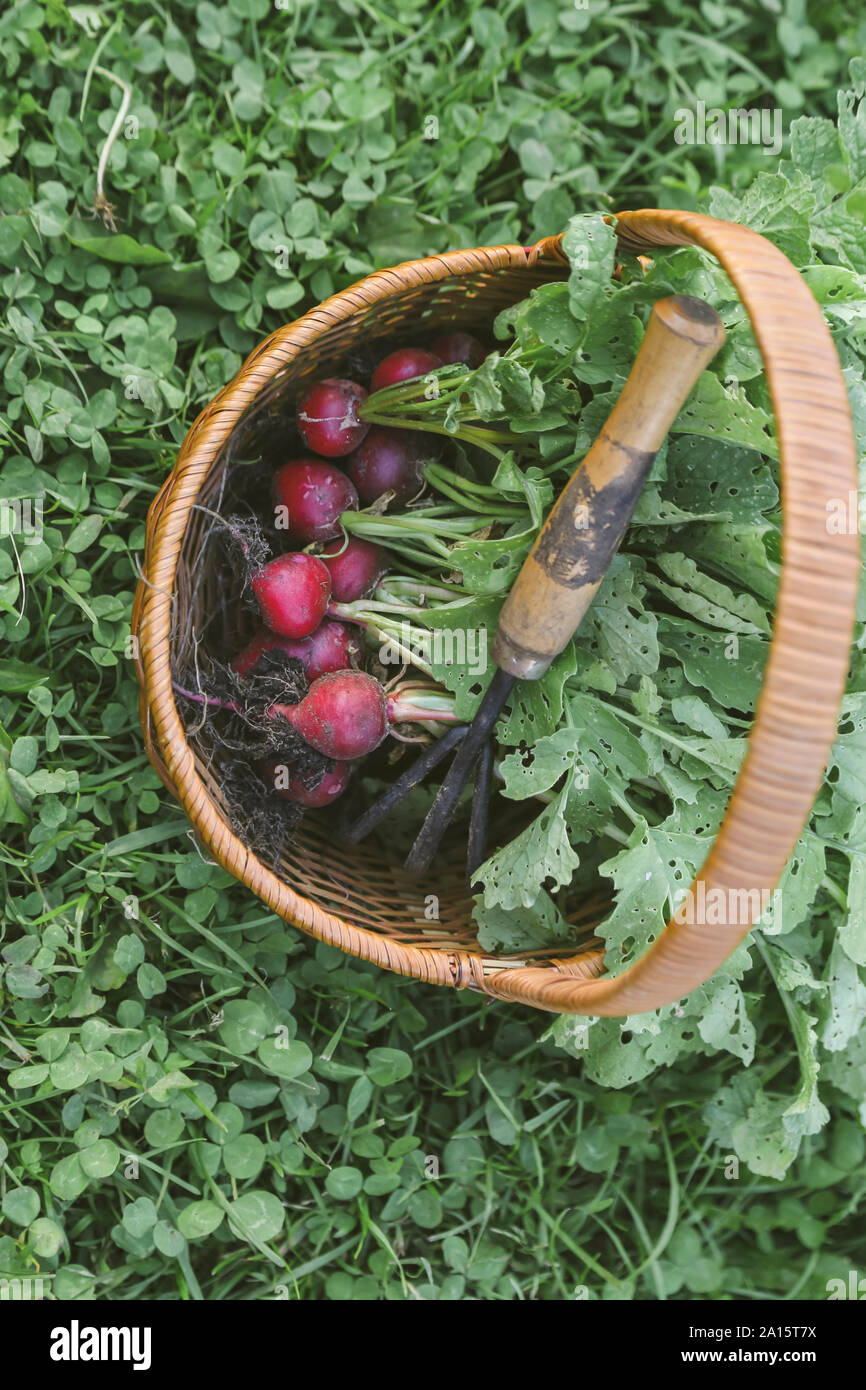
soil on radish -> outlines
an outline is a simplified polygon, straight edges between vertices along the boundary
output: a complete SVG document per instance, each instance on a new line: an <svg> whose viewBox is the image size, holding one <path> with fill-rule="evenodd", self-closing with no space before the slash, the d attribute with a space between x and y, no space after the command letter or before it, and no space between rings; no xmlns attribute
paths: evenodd
<svg viewBox="0 0 866 1390"><path fill-rule="evenodd" d="M274 787L266 782L258 765L263 761L288 768L294 781L312 790L334 772L335 762L308 745L286 719L267 717L273 704L297 704L306 696L308 685L301 662L278 649L263 652L254 673L243 678L228 665L209 657L202 660L199 671L175 679L175 691L188 735L203 762L218 765L220 784L232 829L239 839L275 870L305 811L301 805L274 795Z"/></svg>
<svg viewBox="0 0 866 1390"><path fill-rule="evenodd" d="M238 838L280 877L281 859L304 814L304 807L287 800L273 797L271 791L255 764L239 760L226 762L221 768L221 788L232 830Z"/></svg>

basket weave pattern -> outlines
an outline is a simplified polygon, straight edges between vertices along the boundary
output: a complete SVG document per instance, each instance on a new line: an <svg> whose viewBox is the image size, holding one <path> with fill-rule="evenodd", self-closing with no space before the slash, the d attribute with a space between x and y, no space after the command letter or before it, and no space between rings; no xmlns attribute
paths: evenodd
<svg viewBox="0 0 866 1390"><path fill-rule="evenodd" d="M428 983L465 987L555 1012L623 1016L675 1001L709 977L748 932L748 922L690 925L671 922L642 958L617 976L603 974L603 948L592 931L606 910L601 899L584 906L577 945L564 957L545 952L494 960L477 947L464 878L466 841L456 835L446 844L429 883L416 884L402 873L399 863L363 847L334 854L330 831L313 816L306 817L277 874L257 859L230 829L218 776L181 725L172 690L172 666L197 626L209 579L195 570L205 522L192 504L217 505L229 461L272 410L293 399L302 380L325 369L335 375L355 344L383 339L416 340L440 327L487 328L497 313L566 271L560 238L548 238L532 248L509 246L448 253L373 274L267 338L191 427L172 472L149 511L144 567L132 618L138 639L142 726L151 760L214 858L286 921L350 954ZM848 665L859 565L857 537L827 534L826 503L857 488L856 454L847 395L832 340L808 287L780 251L749 229L695 214L646 210L617 215L618 244L625 253L679 245L701 245L721 261L749 313L764 359L779 435L783 510L783 561L773 638L748 752L721 830L692 890L773 889L808 816L829 751ZM426 895L438 897L438 921L425 918Z"/></svg>

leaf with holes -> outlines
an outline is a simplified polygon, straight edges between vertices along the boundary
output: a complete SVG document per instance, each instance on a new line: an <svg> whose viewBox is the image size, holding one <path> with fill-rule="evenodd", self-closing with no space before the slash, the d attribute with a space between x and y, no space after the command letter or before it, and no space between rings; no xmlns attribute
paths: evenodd
<svg viewBox="0 0 866 1390"><path fill-rule="evenodd" d="M570 790L568 784L552 803L519 835L478 868L477 880L484 885L484 907L510 909L532 906L542 887L558 888L569 882L580 861L570 844L562 812Z"/></svg>

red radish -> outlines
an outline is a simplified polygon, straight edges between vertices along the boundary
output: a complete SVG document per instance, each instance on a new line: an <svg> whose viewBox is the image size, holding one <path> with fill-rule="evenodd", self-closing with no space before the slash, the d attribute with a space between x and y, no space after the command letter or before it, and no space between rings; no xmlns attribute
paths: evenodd
<svg viewBox="0 0 866 1390"><path fill-rule="evenodd" d="M354 485L342 471L333 465L314 458L298 458L283 465L275 473L272 486L278 529L287 530L295 541L306 543L331 539L341 533L339 517L343 511L358 509L358 497Z"/></svg>
<svg viewBox="0 0 866 1390"><path fill-rule="evenodd" d="M262 628L232 663L232 670L243 677L254 674L264 653L273 650L279 650L301 662L309 683L326 673L351 668L360 663L362 652L361 644L350 628L344 623L325 617L310 636L300 639L286 638Z"/></svg>
<svg viewBox="0 0 866 1390"><path fill-rule="evenodd" d="M281 705L274 707L274 713L282 715L311 747L336 760L353 760L373 751L384 738L388 730L388 700L382 687L373 677L362 672L342 671L323 676L313 683L304 699L295 705Z"/></svg>
<svg viewBox="0 0 866 1390"><path fill-rule="evenodd" d="M455 721L453 707L443 711L424 708L396 695L388 695L375 678L363 672L346 670L323 676L313 683L303 700L293 705L276 704L270 707L268 717L284 717L311 747L335 760L354 760L372 752L388 733L390 725L411 720L436 720Z"/></svg>
<svg viewBox="0 0 866 1390"><path fill-rule="evenodd" d="M308 786L300 775L291 772L287 765L278 758L264 761L259 764L259 770L263 778L274 790L276 795L306 808L319 808L329 805L345 792L351 773L351 765L346 762L336 762L332 770L324 773L318 783L313 787Z"/></svg>
<svg viewBox="0 0 866 1390"><path fill-rule="evenodd" d="M358 417L358 408L367 395L366 390L356 383L343 379L329 378L315 383L303 394L298 403L296 413L297 426L306 446L318 454L327 457L340 457L349 453L361 443L370 426Z"/></svg>
<svg viewBox="0 0 866 1390"><path fill-rule="evenodd" d="M361 671L343 670L321 676L312 683L305 697L296 704L272 703L263 712L265 724L280 720L288 722L310 747L336 761L352 761L372 752L388 733L390 726L408 721L445 721L453 723L457 719L451 702L446 707L417 703L399 693L388 694L375 678ZM244 711L238 703L190 690L173 681L174 690L186 699L209 708L227 710L249 719L249 711ZM422 692L415 700L426 698L426 692Z"/></svg>
<svg viewBox="0 0 866 1390"><path fill-rule="evenodd" d="M487 355L485 348L479 340L472 335L464 332L456 331L437 338L431 345L430 351L439 358L443 365L451 365L462 364L474 369L482 363Z"/></svg>
<svg viewBox="0 0 866 1390"><path fill-rule="evenodd" d="M349 603L369 595L389 569L389 561L384 549L359 537L350 536L347 545L338 539L330 542L323 552L322 558L331 575L333 600L340 603Z"/></svg>
<svg viewBox="0 0 866 1390"><path fill-rule="evenodd" d="M266 625L281 637L304 638L313 633L326 613L331 593L331 577L326 565L312 554L290 553L275 558L254 573L251 580L254 593Z"/></svg>
<svg viewBox="0 0 866 1390"><path fill-rule="evenodd" d="M371 380L370 391L374 392L410 379L425 375L441 366L442 362L430 352L417 348L403 348L392 353L381 361L374 372Z"/></svg>
<svg viewBox="0 0 866 1390"><path fill-rule="evenodd" d="M311 684L321 676L341 670L353 669L360 664L362 657L362 645L358 637L346 623L326 617L307 641L310 645L309 658L304 662L307 678Z"/></svg>
<svg viewBox="0 0 866 1390"><path fill-rule="evenodd" d="M291 639L282 637L263 627L231 663L231 670L244 678L254 674L264 652L279 649L291 656L296 656L296 650L305 646L310 639Z"/></svg>
<svg viewBox="0 0 866 1390"><path fill-rule="evenodd" d="M423 442L415 437L415 431L379 426L374 426L360 446L351 455L347 461L347 470L361 501L368 505L375 501L386 492L393 491L396 504L406 502L416 495L423 485L422 465L425 460Z"/></svg>

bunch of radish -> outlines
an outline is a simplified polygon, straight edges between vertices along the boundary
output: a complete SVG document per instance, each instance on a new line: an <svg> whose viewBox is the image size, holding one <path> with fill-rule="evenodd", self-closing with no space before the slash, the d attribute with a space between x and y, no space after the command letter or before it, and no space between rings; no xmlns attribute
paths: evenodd
<svg viewBox="0 0 866 1390"><path fill-rule="evenodd" d="M296 425L308 453L278 467L271 486L276 528L286 534L292 549L264 563L255 563L247 549L249 578L263 626L232 663L232 671L242 679L256 676L266 652L278 652L300 661L310 687L297 704L272 704L266 717L284 721L311 747L333 762L314 786L273 759L259 764L259 772L278 795L302 807L327 806L345 791L354 762L378 748L393 724L413 719L446 718L388 694L376 679L361 669L362 647L347 606L370 596L389 570L387 552L361 537L347 535L340 520L343 513L373 504L408 503L424 488L423 466L438 456L437 440L418 431L368 425L358 413L369 392L355 381L330 377L307 386L296 405ZM372 393L425 375L439 367L459 363L477 366L486 355L483 346L473 336L458 331L438 338L428 349L406 347L389 354L375 368L369 385ZM210 704L240 712L238 706L226 701L208 700Z"/></svg>

